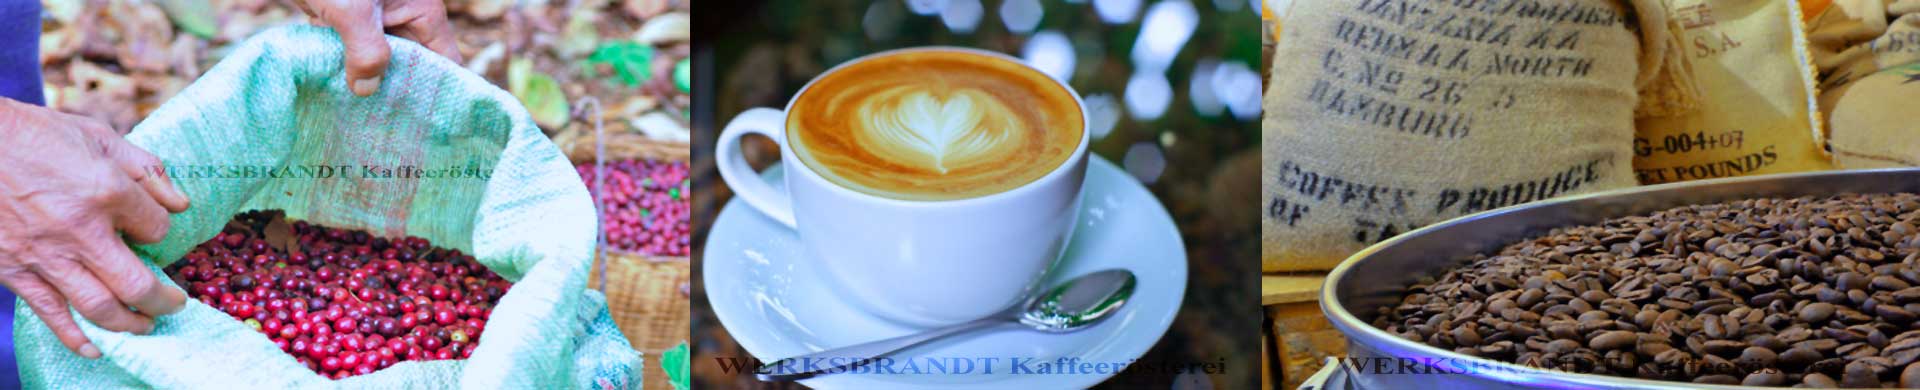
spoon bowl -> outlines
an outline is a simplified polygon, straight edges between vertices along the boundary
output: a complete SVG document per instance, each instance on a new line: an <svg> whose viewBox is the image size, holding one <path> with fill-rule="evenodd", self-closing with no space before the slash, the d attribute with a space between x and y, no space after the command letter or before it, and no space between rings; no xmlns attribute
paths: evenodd
<svg viewBox="0 0 1920 390"><path fill-rule="evenodd" d="M1030 299L1020 313L1019 322L1042 332L1059 333L1076 331L1105 318L1125 304L1135 288L1136 280L1130 271L1117 269L1100 271L1074 278Z"/></svg>

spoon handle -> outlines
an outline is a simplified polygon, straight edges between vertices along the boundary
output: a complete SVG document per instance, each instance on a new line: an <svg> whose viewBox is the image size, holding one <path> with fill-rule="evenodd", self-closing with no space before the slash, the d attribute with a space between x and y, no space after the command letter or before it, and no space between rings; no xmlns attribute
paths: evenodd
<svg viewBox="0 0 1920 390"><path fill-rule="evenodd" d="M869 363L903 349L942 337L1007 321L1006 318L996 316L944 327L918 333L842 347L779 360L763 365L756 370L756 377L763 381L792 381L810 378L818 374L843 372Z"/></svg>

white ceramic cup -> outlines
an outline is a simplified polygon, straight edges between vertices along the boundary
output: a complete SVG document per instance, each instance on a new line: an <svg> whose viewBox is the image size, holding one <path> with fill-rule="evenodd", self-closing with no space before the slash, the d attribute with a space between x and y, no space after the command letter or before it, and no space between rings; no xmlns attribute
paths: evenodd
<svg viewBox="0 0 1920 390"><path fill-rule="evenodd" d="M786 138L786 111L755 107L738 115L726 126L717 141L716 159L722 178L743 201L774 220L793 228L813 258L814 265L842 291L841 296L866 311L900 323L918 326L936 326L974 320L1010 307L1026 297L1064 250L1076 224L1078 205L1086 170L1089 135L1084 101L1065 83L1055 80L1075 101L1082 117L1081 137L1068 158L1039 179L1003 192L965 199L937 201L898 200L863 193L832 183L800 161ZM787 187L780 192L753 171L741 154L740 139L749 133L767 136L780 145ZM1021 60L1001 54L966 48L930 47L880 52L846 62L813 79L867 59L914 50L957 51L991 56L1025 65ZM814 85L812 81L789 100L788 109Z"/></svg>

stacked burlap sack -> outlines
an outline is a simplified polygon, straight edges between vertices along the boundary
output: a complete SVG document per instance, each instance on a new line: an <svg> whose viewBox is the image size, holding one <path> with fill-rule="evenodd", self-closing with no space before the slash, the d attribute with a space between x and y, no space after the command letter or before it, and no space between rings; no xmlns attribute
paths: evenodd
<svg viewBox="0 0 1920 390"><path fill-rule="evenodd" d="M1920 44L1920 0L1837 0L1816 15L1809 24L1810 50L1820 73L1819 106L1829 119L1830 146L1838 168L1873 168L1920 165L1920 141L1914 137L1914 130L1920 129L1920 110L1911 109L1915 98L1920 94Z"/></svg>
<svg viewBox="0 0 1920 390"><path fill-rule="evenodd" d="M1276 48L1265 107L1263 187L1263 270L1270 272L1327 270L1366 245L1448 218L1540 200L1639 185L1748 175L1830 169L1834 166L1816 99L1818 49L1811 45L1801 3L1755 0L1550 0L1472 3L1363 0L1295 3L1281 19L1287 27Z"/></svg>

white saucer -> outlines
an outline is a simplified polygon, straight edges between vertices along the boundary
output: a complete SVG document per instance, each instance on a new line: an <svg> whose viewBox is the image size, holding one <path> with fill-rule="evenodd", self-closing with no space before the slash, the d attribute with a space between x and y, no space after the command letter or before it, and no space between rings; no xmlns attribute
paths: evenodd
<svg viewBox="0 0 1920 390"><path fill-rule="evenodd" d="M1187 276L1186 253L1176 226L1161 204L1138 181L1111 163L1094 156L1088 166L1079 223L1066 254L1048 276L1044 286L1098 270L1128 268L1138 279L1134 295L1115 316L1088 328L1069 334L1046 334L1009 325L948 337L915 347L892 356L899 364L893 373L844 373L824 375L800 382L808 386L827 389L912 388L971 389L1058 389L1091 387L1116 373L1060 373L1059 359L1074 359L1068 365L1107 363L1110 368L1132 363L1163 336L1182 304ZM734 339L756 357L767 361L916 332L913 328L880 319L857 309L806 265L810 260L793 232L736 199L729 202L711 227L703 254L703 280L712 309ZM971 373L955 373L956 366L938 370L924 364L930 357L954 364L956 359L971 359L976 367ZM782 170L776 165L762 174L778 188L783 187ZM1034 372L1013 373L1015 357ZM924 373L912 374L903 364L913 360ZM1056 368L1056 373L1037 373L1043 362ZM990 364L992 374L982 372Z"/></svg>

